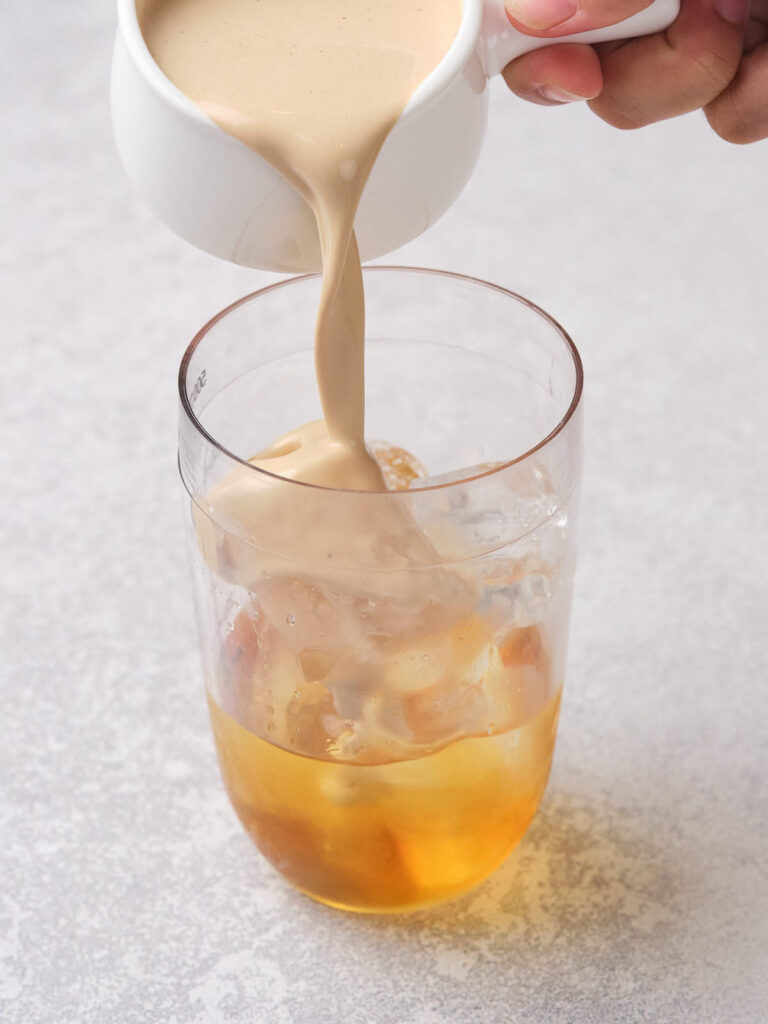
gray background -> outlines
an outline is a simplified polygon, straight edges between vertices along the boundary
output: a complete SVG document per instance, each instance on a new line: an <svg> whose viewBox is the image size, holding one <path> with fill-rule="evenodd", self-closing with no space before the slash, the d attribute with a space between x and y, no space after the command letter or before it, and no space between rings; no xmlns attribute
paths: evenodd
<svg viewBox="0 0 768 1024"><path fill-rule="evenodd" d="M766 723L768 364L768 143L730 149L695 115L626 136L612 131L583 110L530 108L495 88L490 134L476 177L444 221L393 259L463 271L512 287L544 305L571 330L587 365L588 442L582 555L559 745L548 795L525 841L504 867L473 895L439 910L389 920L342 915L292 892L264 865L235 820L219 782L203 699L181 535L180 490L175 471L175 372L182 350L198 326L227 302L273 278L220 264L173 238L132 196L112 148L106 99L114 14L107 0L3 0L0 69L5 81L2 120L2 658L3 741L0 745L0 1018L5 1022L266 1022L278 1024L559 1024L563 1022L756 1022L766 1019L765 949L768 938Z"/></svg>

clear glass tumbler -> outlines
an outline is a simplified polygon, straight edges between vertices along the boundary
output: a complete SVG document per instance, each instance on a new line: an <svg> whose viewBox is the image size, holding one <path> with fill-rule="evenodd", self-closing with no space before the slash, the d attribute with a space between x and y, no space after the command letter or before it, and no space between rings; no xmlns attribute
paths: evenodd
<svg viewBox="0 0 768 1024"><path fill-rule="evenodd" d="M550 771L564 674L575 557L575 524L581 465L581 362L572 341L550 316L517 295L474 279L433 271L378 267L365 269L367 314L366 433L395 491L375 493L336 490L285 480L247 462L281 435L320 416L311 346L320 280L304 276L264 289L230 306L203 328L185 353L180 372L180 472L189 497L188 532L205 681L223 780L238 816L263 855L296 887L329 905L357 911L397 911L432 904L466 891L491 873L519 841L537 810Z"/></svg>

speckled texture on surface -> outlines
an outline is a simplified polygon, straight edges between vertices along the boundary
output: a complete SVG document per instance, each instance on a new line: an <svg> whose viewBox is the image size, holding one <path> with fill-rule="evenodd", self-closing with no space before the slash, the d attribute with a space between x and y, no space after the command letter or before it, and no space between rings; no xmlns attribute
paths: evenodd
<svg viewBox="0 0 768 1024"><path fill-rule="evenodd" d="M582 109L530 109L496 90L489 139L474 182L441 224L394 259L477 274L527 294L560 317L579 343L587 368L588 445L582 549L566 695L552 780L540 814L520 848L490 882L462 901L410 917L375 919L334 913L289 890L262 862L234 818L220 784L202 696L182 541L175 459L175 370L186 341L212 312L271 278L218 263L176 240L132 197L111 146L107 94L113 12L108 1L4 0L0 60L13 100L2 109L3 476L2 704L5 727L0 754L0 1019L6 1024L214 1024L232 1021L271 1024L635 1024L756 1024L768 1019L768 790L766 783L768 548L768 287L767 143L740 150L717 141L698 115L627 136L613 132Z"/></svg>

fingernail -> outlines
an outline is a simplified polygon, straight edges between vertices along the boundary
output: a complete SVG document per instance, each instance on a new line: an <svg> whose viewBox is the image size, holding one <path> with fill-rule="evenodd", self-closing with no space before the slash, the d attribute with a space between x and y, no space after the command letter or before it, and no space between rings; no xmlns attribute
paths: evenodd
<svg viewBox="0 0 768 1024"><path fill-rule="evenodd" d="M742 25L746 18L747 7L749 0L714 0L714 5L715 9L722 18L732 24L737 25Z"/></svg>
<svg viewBox="0 0 768 1024"><path fill-rule="evenodd" d="M583 101L587 98L555 86L544 85L537 89L538 94L545 100L549 102L560 103L567 103Z"/></svg>
<svg viewBox="0 0 768 1024"><path fill-rule="evenodd" d="M506 8L511 17L526 27L536 30L548 29L559 25L573 17L578 11L578 0L506 0ZM725 0L725 2L735 2L735 0Z"/></svg>

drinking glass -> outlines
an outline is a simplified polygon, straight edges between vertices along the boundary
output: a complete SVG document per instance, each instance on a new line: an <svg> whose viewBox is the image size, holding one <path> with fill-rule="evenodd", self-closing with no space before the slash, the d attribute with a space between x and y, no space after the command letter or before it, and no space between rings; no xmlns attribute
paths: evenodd
<svg viewBox="0 0 768 1024"><path fill-rule="evenodd" d="M186 518L205 684L222 778L238 817L264 856L293 886L334 907L371 912L401 911L435 903L469 890L492 872L520 840L537 810L550 772L564 675L576 547L575 531L581 464L581 359L567 334L549 315L518 295L476 279L435 271L375 266L366 270L366 436L393 490L373 493L330 489L281 478L247 461L286 432L321 417L311 344L321 282L317 276L298 277L251 294L217 315L192 341L181 364L179 466L189 499Z"/></svg>

